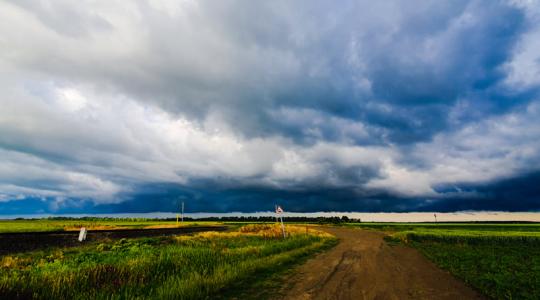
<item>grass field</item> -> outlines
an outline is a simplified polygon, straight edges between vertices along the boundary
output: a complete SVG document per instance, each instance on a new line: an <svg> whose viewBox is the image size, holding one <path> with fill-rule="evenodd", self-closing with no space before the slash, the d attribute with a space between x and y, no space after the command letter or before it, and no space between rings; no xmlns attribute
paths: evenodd
<svg viewBox="0 0 540 300"><path fill-rule="evenodd" d="M233 297L258 299L268 297L266 293L281 272L317 251L336 244L336 239L324 234L305 234L305 227L288 227L294 233L286 239L280 238L279 228L264 224L230 223L235 231L219 233L203 233L192 236L126 239L91 244L81 247L32 252L1 257L0 270L0 299L51 298L90 298L94 299L151 298L200 299L222 297ZM400 242L417 249L443 269L447 270L492 299L540 299L540 224L420 223L355 223L345 225L386 232L390 243ZM135 220L45 220L0 221L0 232L13 232L75 230L83 226L92 229L113 229L175 227L176 221ZM215 222L184 222L181 226L223 224Z"/></svg>
<svg viewBox="0 0 540 300"><path fill-rule="evenodd" d="M249 289L275 274L299 262L308 255L333 245L337 242L335 238L325 233L312 230L307 235L303 227L287 227L290 236L283 240L279 227L272 225L247 225L236 231L218 233L214 232L202 233L191 236L184 236L153 238L125 239L91 244L81 247L27 253L2 257L0 268L0 299L123 299L127 298L190 299L198 299L215 298L219 295L229 295L235 291ZM249 295L259 298L262 292L258 291Z"/></svg>
<svg viewBox="0 0 540 300"><path fill-rule="evenodd" d="M390 241L404 243L417 249L443 269L447 270L491 298L498 299L540 299L540 224L439 224L407 224L366 223L354 225L365 228L388 231Z"/></svg>
<svg viewBox="0 0 540 300"><path fill-rule="evenodd" d="M107 229L111 230L118 229L131 229L154 228L165 228L181 226L216 225L222 224L218 222L183 222L155 220L138 219L100 220L65 220L45 219L29 220L0 220L0 233L15 232L37 232L60 231L78 231L81 227L85 227L90 230L100 230Z"/></svg>

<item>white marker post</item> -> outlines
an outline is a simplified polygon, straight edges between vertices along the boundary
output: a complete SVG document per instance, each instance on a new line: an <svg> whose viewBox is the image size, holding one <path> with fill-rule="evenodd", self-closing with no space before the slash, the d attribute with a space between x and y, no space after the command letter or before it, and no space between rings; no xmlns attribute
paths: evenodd
<svg viewBox="0 0 540 300"><path fill-rule="evenodd" d="M87 230L85 227L82 227L80 231L79 237L78 238L79 242L84 242L82 241L86 240Z"/></svg>
<svg viewBox="0 0 540 300"><path fill-rule="evenodd" d="M183 224L184 221L184 202L182 202L181 215L181 220Z"/></svg>
<svg viewBox="0 0 540 300"><path fill-rule="evenodd" d="M276 219L278 214L280 216L282 232L283 234L283 238L287 237L286 236L285 228L284 225L282 217L281 213L282 214L284 212L282 208L278 205L277 207L276 205Z"/></svg>

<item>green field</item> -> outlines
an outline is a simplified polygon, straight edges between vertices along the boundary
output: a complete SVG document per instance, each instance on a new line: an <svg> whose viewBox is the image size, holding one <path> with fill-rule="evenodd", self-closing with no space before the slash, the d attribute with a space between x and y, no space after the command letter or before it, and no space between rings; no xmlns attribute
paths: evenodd
<svg viewBox="0 0 540 300"><path fill-rule="evenodd" d="M410 224L365 223L353 225L363 228L384 231L388 234L387 240L391 242L398 242L416 248L440 267L448 271L477 289L485 295L495 299L540 299L540 224L484 224L426 223Z"/></svg>
<svg viewBox="0 0 540 300"><path fill-rule="evenodd" d="M287 227L291 235L283 240L279 227L272 225L248 225L236 231L219 233L213 232L201 233L191 236L127 239L90 244L81 247L32 252L2 257L0 269L0 299L123 299L127 298L188 299L197 299L216 298L216 295L229 296L239 290L251 290L276 274L300 262L307 256L337 243L335 238L327 234L313 230L307 235L304 228ZM263 291L258 290L241 298L264 296Z"/></svg>
<svg viewBox="0 0 540 300"><path fill-rule="evenodd" d="M212 297L264 299L282 277L283 272L316 252L334 245L337 241L331 236L313 231L307 236L304 227L288 227L293 234L286 239L281 238L280 228L273 225L231 222L232 231L219 233L201 233L191 236L108 240L73 248L43 250L0 257L0 299L53 298L114 299L138 297L142 298L204 299ZM428 258L489 297L496 299L540 299L540 224L422 223L355 223L343 225L385 232L390 245L398 243L416 248ZM94 229L153 228L178 226L176 222L140 219L102 220L65 220L44 219L0 221L0 232L14 232L75 230L83 226ZM217 222L185 222L179 226L211 225L224 224Z"/></svg>
<svg viewBox="0 0 540 300"><path fill-rule="evenodd" d="M168 221L149 219L135 219L91 219L87 220L83 219L39 219L31 220L27 219L19 220L0 220L0 233L15 232L44 232L55 231L78 230L83 226L91 230L110 229L134 229L167 227L209 225L217 225L222 223L216 222L184 222Z"/></svg>

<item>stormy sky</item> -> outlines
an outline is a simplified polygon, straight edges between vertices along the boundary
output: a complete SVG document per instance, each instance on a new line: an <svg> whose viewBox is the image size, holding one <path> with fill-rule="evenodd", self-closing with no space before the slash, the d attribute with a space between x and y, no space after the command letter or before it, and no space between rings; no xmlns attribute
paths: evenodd
<svg viewBox="0 0 540 300"><path fill-rule="evenodd" d="M0 2L0 214L39 213L96 213L173 211L184 200L192 211L266 211L279 202L287 211L445 211L472 210L540 211L540 1L533 1L233 1L177 1L161 0L119 1L21 0Z"/></svg>

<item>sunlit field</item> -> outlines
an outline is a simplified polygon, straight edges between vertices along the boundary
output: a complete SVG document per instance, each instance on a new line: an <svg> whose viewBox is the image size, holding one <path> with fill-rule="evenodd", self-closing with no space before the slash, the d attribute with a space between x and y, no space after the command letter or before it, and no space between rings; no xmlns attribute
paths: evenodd
<svg viewBox="0 0 540 300"><path fill-rule="evenodd" d="M364 228L386 231L388 235L387 239L390 243L397 242L416 248L440 267L452 273L491 298L500 299L540 299L540 224L454 224L450 223L410 224L366 223L354 225Z"/></svg>
<svg viewBox="0 0 540 300"><path fill-rule="evenodd" d="M230 232L209 232L186 236L108 240L72 248L54 249L3 256L1 260L0 279L0 299L123 299L127 298L156 299L201 299L223 297L229 297L241 291L249 290L276 274L298 263L311 254L334 245L337 241L332 235L313 230L306 231L305 227L287 226L288 237L283 238L280 227L266 224L245 226Z"/></svg>
<svg viewBox="0 0 540 300"><path fill-rule="evenodd" d="M316 229L317 225L306 226L299 223L287 226L288 237L283 238L280 226L274 223L220 222L183 222L142 219L82 219L74 220L43 219L0 221L0 232L74 231L84 226L94 231L103 230L167 228L189 226L228 225L227 232L209 232L161 237L110 239L98 239L73 247L52 247L37 251L10 253L0 257L0 299L63 299L67 298L98 299L150 298L191 299L228 298L247 299L270 299L284 278L285 273L315 253L331 247L337 243L337 238ZM384 232L389 245L401 245L415 248L430 260L490 298L499 299L540 299L540 223L348 223L340 219L327 219L328 226L343 226Z"/></svg>
<svg viewBox="0 0 540 300"><path fill-rule="evenodd" d="M217 222L181 222L146 219L102 219L97 218L93 219L41 219L31 220L27 219L19 220L0 220L0 233L13 232L38 232L61 231L78 231L81 227L85 227L90 230L103 230L126 229L170 228L186 226L211 225L217 225L221 223Z"/></svg>

